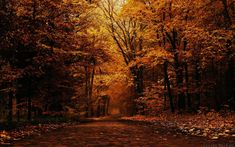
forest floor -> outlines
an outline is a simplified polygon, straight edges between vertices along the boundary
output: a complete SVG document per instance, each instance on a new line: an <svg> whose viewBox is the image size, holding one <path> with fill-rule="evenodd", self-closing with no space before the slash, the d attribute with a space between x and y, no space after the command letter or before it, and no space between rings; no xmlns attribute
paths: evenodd
<svg viewBox="0 0 235 147"><path fill-rule="evenodd" d="M221 147L235 147L235 139L231 136L224 137L220 137L216 139L212 139L202 136L194 136L184 132L185 131L180 130L173 125L169 125L174 122L165 122L159 119L151 117L146 118L142 116L138 116L134 117L123 117L122 119L114 118L97 118L84 121L86 122L80 123L76 122L72 123L52 124L46 124L42 125L32 126L25 127L25 130L20 129L22 133L18 134L18 138L12 134L17 132L5 132L5 135L14 139L6 141L0 146L31 147L84 147L107 147L111 146L130 147L190 147ZM22 134L25 135L22 139Z"/></svg>
<svg viewBox="0 0 235 147"><path fill-rule="evenodd" d="M213 112L207 112L209 113L191 114L185 114L181 115L177 114L165 113L161 114L158 116L150 117L152 116L145 116L139 115L131 117L122 117L122 120L137 122L147 123L151 125L160 125L167 128L171 129L175 129L179 132L181 132L188 135L199 136L214 140L222 138L234 139L235 141L235 115L232 113L226 113L226 115L221 115L221 113Z"/></svg>
<svg viewBox="0 0 235 147"><path fill-rule="evenodd" d="M60 128L65 128L63 127L68 126L76 123L54 122L52 123L46 123L30 124L28 123L24 125L14 128L16 129L4 130L0 131L0 146L5 145L9 145L13 142L26 138L30 137L31 136L45 134L52 131L56 130Z"/></svg>

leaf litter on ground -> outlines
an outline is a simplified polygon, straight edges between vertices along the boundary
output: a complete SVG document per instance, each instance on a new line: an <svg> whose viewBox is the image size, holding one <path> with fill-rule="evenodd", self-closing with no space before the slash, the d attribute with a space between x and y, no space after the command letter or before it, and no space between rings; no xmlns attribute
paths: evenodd
<svg viewBox="0 0 235 147"><path fill-rule="evenodd" d="M175 128L181 132L191 135L196 136L201 136L206 137L213 140L218 139L221 137L235 137L235 115L232 113L228 113L224 116L217 112L209 112L205 114L203 113L197 114L191 115L193 114L181 114L183 115L177 114L164 113L157 115L159 116L148 116L138 115L131 117L123 117L121 118L122 120L146 122L154 124L159 124L163 127L169 128Z"/></svg>
<svg viewBox="0 0 235 147"><path fill-rule="evenodd" d="M26 137L33 135L39 135L39 136L43 133L51 131L56 129L63 128L66 126L70 126L72 124L70 123L59 123L53 124L55 123L50 123L48 124L44 124L32 125L28 125L17 128L9 131L5 131L5 130L0 131L0 145L3 144L9 144L13 141L19 140Z"/></svg>

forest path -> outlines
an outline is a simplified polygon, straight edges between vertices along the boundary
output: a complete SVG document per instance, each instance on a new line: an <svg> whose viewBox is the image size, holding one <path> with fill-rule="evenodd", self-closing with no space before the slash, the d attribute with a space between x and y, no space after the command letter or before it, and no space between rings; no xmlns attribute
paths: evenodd
<svg viewBox="0 0 235 147"><path fill-rule="evenodd" d="M59 129L40 136L34 136L18 141L10 146L17 147L114 147L176 147L206 147L218 145L229 146L233 145L223 141L219 140L214 141L199 137L186 136L176 132L169 132L163 128L153 128L147 125L131 123L114 120L110 120L104 121L96 121L90 122L74 125L68 126L64 128Z"/></svg>

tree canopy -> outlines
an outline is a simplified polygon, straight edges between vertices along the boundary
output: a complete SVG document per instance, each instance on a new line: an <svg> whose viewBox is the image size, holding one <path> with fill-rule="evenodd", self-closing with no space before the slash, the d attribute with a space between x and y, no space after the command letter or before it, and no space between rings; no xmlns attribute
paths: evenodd
<svg viewBox="0 0 235 147"><path fill-rule="evenodd" d="M186 0L129 0L125 1L117 0L29 0L0 0L0 71L1 75L0 82L0 92L1 118L6 118L10 123L15 117L19 122L22 116L30 120L44 114L73 110L78 116L86 116L105 115L111 112L112 107L121 109L120 112L133 115L137 114L154 115L169 110L174 113L197 112L203 108L219 110L225 109L235 110L234 78L235 16L235 5L233 0Z"/></svg>

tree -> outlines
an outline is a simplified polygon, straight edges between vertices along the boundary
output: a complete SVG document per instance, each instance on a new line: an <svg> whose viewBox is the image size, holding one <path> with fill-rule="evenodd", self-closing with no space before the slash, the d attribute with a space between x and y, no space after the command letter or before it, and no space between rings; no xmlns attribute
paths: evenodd
<svg viewBox="0 0 235 147"><path fill-rule="evenodd" d="M10 65L15 62L14 58L11 58L12 54L14 56L14 52L13 54L10 53L14 47L14 44L12 43L13 37L15 33L15 24L13 23L16 17L14 10L14 5L13 1L8 1L2 0L4 1L0 1L0 11L1 9L0 18L1 16L0 25L0 41L1 39L0 48L0 54L1 52L0 59L0 67L1 77L0 84L3 89L1 89L1 94L2 92L4 97L0 98L3 99L8 98L7 107L7 112L8 112L7 116L8 124L11 125L13 118L13 108L12 106L14 97L15 89L15 84L16 79L20 76L21 72Z"/></svg>
<svg viewBox="0 0 235 147"><path fill-rule="evenodd" d="M110 34L118 47L118 48L121 53L126 65L130 67L130 71L132 75L133 79L133 83L135 90L136 97L140 97L142 95L144 86L143 85L143 75L144 65L140 63L141 64L136 65L135 61L140 55L141 57L141 52L143 49L143 38L142 33L143 33L145 29L145 25L144 25L136 19L132 18L127 15L119 17L120 13L120 7L121 5L119 1L116 1L109 0L105 1L101 1L99 5L105 16L107 20L106 25L107 28ZM134 106L133 114L135 114L137 110L136 106Z"/></svg>
<svg viewBox="0 0 235 147"><path fill-rule="evenodd" d="M228 58L221 52L228 52L225 50L229 50L229 55L233 54L231 50L233 44L231 40L234 35L232 28L233 21L232 17L234 13L233 9L234 5L231 1L190 1L142 1L134 0L132 1L128 1L124 8L125 14L134 19L140 20L146 27L145 29L148 33L144 35L145 37L150 36L144 47L146 52L139 60L141 62L149 63L154 60L153 64L164 64L166 68L166 62L161 61L167 61L172 68L168 68L171 78L168 80L172 82L173 96L178 99L178 109L180 112L184 110L186 106L186 100L189 111L194 106L197 110L201 105L202 92L206 95L206 99L204 96L203 102L206 100L210 101L211 105L215 102L216 108L219 109L220 103L226 101L222 91L218 92L223 86L220 84L228 80L218 77L219 70L224 68L217 66L218 62L224 62L231 63L231 60L228 62L220 58ZM168 76L166 70L162 70L165 74L164 80L169 84L167 78ZM173 105L172 98L170 98L171 110ZM230 66L230 72L227 73L233 73L233 68ZM171 91L168 89L168 96L171 97ZM214 102L211 102L210 97L214 97ZM162 55L168 55L163 58L158 58ZM232 82L232 77L230 74L229 78ZM220 92L221 97L217 98ZM172 70L173 68L174 74L172 75ZM155 54L150 52L153 50ZM219 74L222 76L223 72Z"/></svg>
<svg viewBox="0 0 235 147"><path fill-rule="evenodd" d="M9 63L10 69L15 69L21 74L13 79L11 81L15 84L8 84L16 87L17 106L24 105L24 101L27 101L28 117L27 115L28 120L32 120L32 109L39 104L41 107L49 105L50 109L57 111L63 109L60 108L64 98L69 99L73 89L70 75L67 71L65 64L68 52L77 48L77 41L75 37L76 34L75 27L78 23L76 19L75 7L76 3L60 1L46 0L40 1L36 0L26 1L22 0L14 3L2 1L8 9L4 9L8 11L3 14L9 23L3 23L4 26L1 27L3 35L0 37L5 37L3 42L4 46L1 46L1 59L6 60L6 63ZM9 99L9 108L12 108L11 99ZM12 92L10 92L8 97L12 99ZM20 114L18 110L17 114L19 119ZM71 85L67 83L71 81ZM7 15L11 16L8 19ZM41 101L41 104L37 103ZM9 111L10 116L11 111Z"/></svg>

